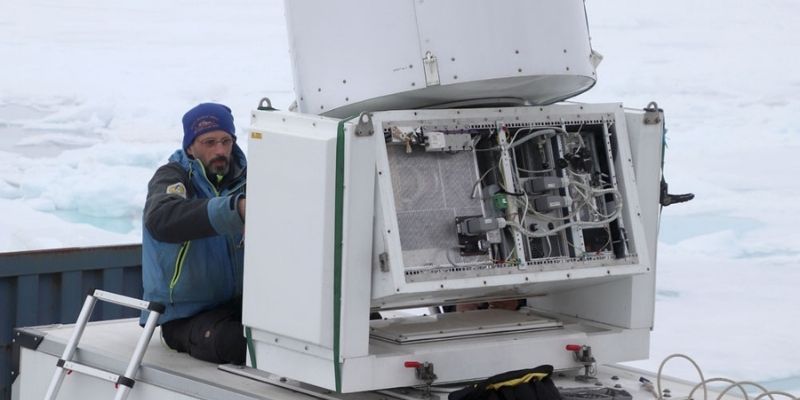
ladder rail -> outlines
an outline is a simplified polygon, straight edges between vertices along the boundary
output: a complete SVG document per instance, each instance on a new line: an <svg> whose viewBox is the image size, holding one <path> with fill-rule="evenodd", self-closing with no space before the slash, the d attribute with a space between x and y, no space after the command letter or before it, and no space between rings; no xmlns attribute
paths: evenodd
<svg viewBox="0 0 800 400"><path fill-rule="evenodd" d="M150 302L100 290L94 290L86 299L74 327L73 331L61 357L58 361L56 370L46 393L45 400L55 400L67 372L75 371L114 383L116 388L115 400L122 400L126 399L135 382L134 378L140 366L159 319L165 308L161 303ZM71 361L73 357L96 304L98 300L149 312L147 320L124 374L120 375L107 371Z"/></svg>
<svg viewBox="0 0 800 400"><path fill-rule="evenodd" d="M62 355L61 360L71 360L77 347L78 342L91 315L97 300L94 296L88 295L80 312L74 329L66 346ZM58 366L49 385L45 398L47 400L53 400L59 390L65 376L65 370Z"/></svg>
<svg viewBox="0 0 800 400"><path fill-rule="evenodd" d="M147 301L133 298L126 296L113 293L96 289L94 292L93 296L99 300L123 306L131 308L134 308L145 311L150 309L152 303Z"/></svg>

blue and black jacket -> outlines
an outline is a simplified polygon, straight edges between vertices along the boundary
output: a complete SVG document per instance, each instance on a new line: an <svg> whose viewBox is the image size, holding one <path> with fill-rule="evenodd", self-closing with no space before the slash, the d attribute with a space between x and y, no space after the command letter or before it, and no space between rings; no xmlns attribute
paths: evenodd
<svg viewBox="0 0 800 400"><path fill-rule="evenodd" d="M243 276L243 233L244 223L237 210L239 198L244 195L246 184L246 158L240 148L234 144L230 171L217 183L216 177L207 177L202 162L188 156L183 150L178 150L170 157L169 162L158 169L149 183L143 218L143 274L144 300L165 303L166 310L159 320L159 324L175 319L188 317L229 301L242 294ZM143 313L141 323L147 319Z"/></svg>

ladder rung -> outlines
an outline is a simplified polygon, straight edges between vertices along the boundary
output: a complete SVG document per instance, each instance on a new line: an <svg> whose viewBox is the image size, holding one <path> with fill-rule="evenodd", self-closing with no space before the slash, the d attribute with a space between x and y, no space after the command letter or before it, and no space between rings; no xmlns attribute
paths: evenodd
<svg viewBox="0 0 800 400"><path fill-rule="evenodd" d="M74 371L99 378L113 383L117 383L120 379L120 375L96 368L82 364L76 363L71 361L67 361L59 360L57 365L62 368L68 371Z"/></svg>
<svg viewBox="0 0 800 400"><path fill-rule="evenodd" d="M150 302L121 295L100 290L94 290L93 296L102 301L108 302L142 310L153 310L159 312L163 312L163 307L158 307L154 310L152 303Z"/></svg>

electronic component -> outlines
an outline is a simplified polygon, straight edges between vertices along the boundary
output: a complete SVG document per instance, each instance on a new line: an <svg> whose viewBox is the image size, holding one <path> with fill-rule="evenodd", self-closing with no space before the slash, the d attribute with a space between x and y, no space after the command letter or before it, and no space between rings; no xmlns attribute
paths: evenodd
<svg viewBox="0 0 800 400"><path fill-rule="evenodd" d="M564 182L561 178L552 176L544 176L542 177L534 177L529 179L524 182L524 187L526 192L539 193L564 187Z"/></svg>
<svg viewBox="0 0 800 400"><path fill-rule="evenodd" d="M506 226L506 221L501 218L490 218L474 217L458 222L458 232L463 235L472 236L478 235L490 231L505 228Z"/></svg>
<svg viewBox="0 0 800 400"><path fill-rule="evenodd" d="M548 212L557 209L563 208L567 206L567 199L563 197L559 196L545 196L534 199L534 205L535 209L540 212Z"/></svg>
<svg viewBox="0 0 800 400"><path fill-rule="evenodd" d="M503 193L497 193L492 196L492 200L495 208L496 209L500 211L505 210L508 208L508 201L507 196Z"/></svg>
<svg viewBox="0 0 800 400"><path fill-rule="evenodd" d="M427 152L458 151L463 151L472 150L473 146L472 137L468 134L447 134L443 132L435 131L423 133L425 149Z"/></svg>

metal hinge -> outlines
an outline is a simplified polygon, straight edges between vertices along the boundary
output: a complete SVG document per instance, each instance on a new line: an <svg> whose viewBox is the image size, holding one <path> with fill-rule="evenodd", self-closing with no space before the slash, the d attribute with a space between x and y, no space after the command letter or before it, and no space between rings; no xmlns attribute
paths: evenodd
<svg viewBox="0 0 800 400"><path fill-rule="evenodd" d="M644 109L645 112L644 117L644 124L647 125L656 124L660 124L663 120L663 110L659 108L656 102L652 100Z"/></svg>

